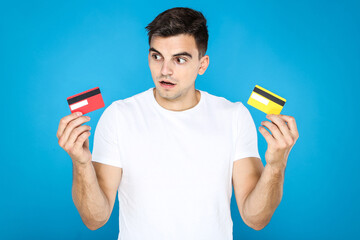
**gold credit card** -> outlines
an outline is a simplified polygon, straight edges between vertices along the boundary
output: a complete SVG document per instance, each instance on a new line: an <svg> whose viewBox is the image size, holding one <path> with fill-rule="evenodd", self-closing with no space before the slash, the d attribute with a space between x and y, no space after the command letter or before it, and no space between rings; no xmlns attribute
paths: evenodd
<svg viewBox="0 0 360 240"><path fill-rule="evenodd" d="M257 85L256 85L247 103L252 106L266 113L267 114L280 114L281 111L286 101L287 100L283 98L261 87Z"/></svg>

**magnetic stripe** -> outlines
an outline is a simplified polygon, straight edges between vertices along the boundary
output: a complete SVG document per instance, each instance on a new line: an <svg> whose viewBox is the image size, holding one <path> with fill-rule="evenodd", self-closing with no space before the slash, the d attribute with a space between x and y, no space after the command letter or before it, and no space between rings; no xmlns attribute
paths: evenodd
<svg viewBox="0 0 360 240"><path fill-rule="evenodd" d="M96 89L91 91L75 97L67 100L69 105L73 104L82 100L86 99L95 95L100 94L100 89L98 88Z"/></svg>
<svg viewBox="0 0 360 240"><path fill-rule="evenodd" d="M272 101L282 106L284 106L285 102L282 100L278 98L277 98L274 96L256 87L255 87L253 91Z"/></svg>

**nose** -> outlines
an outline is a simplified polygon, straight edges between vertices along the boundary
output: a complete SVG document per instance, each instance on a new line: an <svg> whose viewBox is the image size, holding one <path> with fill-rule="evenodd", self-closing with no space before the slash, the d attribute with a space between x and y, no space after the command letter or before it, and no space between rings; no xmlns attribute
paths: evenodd
<svg viewBox="0 0 360 240"><path fill-rule="evenodd" d="M161 69L161 74L166 76L167 75L172 75L173 72L171 63L169 62L164 61L162 66Z"/></svg>

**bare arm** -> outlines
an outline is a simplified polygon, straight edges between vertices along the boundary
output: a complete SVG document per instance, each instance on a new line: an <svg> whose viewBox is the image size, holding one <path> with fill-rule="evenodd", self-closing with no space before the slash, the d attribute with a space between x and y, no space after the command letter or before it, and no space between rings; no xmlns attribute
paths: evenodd
<svg viewBox="0 0 360 240"><path fill-rule="evenodd" d="M235 196L241 216L246 224L256 230L261 230L269 223L274 212L278 206L282 198L283 192L284 174L287 162L288 156L292 148L299 136L295 120L293 117L284 115L266 115L273 122L262 122L262 124L270 129L272 135L264 128L260 126L260 131L268 143L268 148L265 154L265 158L267 163L264 169L260 159L252 157L242 159L234 162L233 171L233 180Z"/></svg>
<svg viewBox="0 0 360 240"><path fill-rule="evenodd" d="M241 216L246 224L256 230L261 230L269 223L273 214L281 201L283 189L284 174L279 171L272 169L270 165L266 165L264 168L259 158L247 158L234 162L233 180L235 196Z"/></svg>
<svg viewBox="0 0 360 240"><path fill-rule="evenodd" d="M72 195L74 203L79 212L82 219L84 223L89 229L94 230L98 229L106 223L110 215L110 207L109 202L99 185L93 165L90 162L82 165L73 163L73 176Z"/></svg>
<svg viewBox="0 0 360 240"><path fill-rule="evenodd" d="M122 172L123 169L95 162L84 165L77 165L73 164L73 181L72 194L74 203L77 208L84 223L90 230L95 230L103 226L107 222L110 217L115 201L117 189L120 183Z"/></svg>
<svg viewBox="0 0 360 240"><path fill-rule="evenodd" d="M81 117L74 113L61 119L57 134L59 140L59 144L71 157L73 164L73 179L72 194L74 203L79 212L84 223L90 230L96 230L105 224L108 220L111 214L114 205L117 189L120 183L122 172L123 169L103 164L91 162L91 154L89 150L89 142L88 138L90 134L90 127L85 125L80 126L85 122L90 120L83 116Z"/></svg>

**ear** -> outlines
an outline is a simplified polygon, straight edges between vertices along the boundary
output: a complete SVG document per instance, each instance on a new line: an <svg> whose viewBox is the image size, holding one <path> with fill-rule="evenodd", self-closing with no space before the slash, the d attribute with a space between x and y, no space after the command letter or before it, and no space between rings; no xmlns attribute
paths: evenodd
<svg viewBox="0 0 360 240"><path fill-rule="evenodd" d="M199 75L203 75L205 72L209 64L209 57L210 56L207 55L203 56L200 60L200 67L198 73Z"/></svg>

